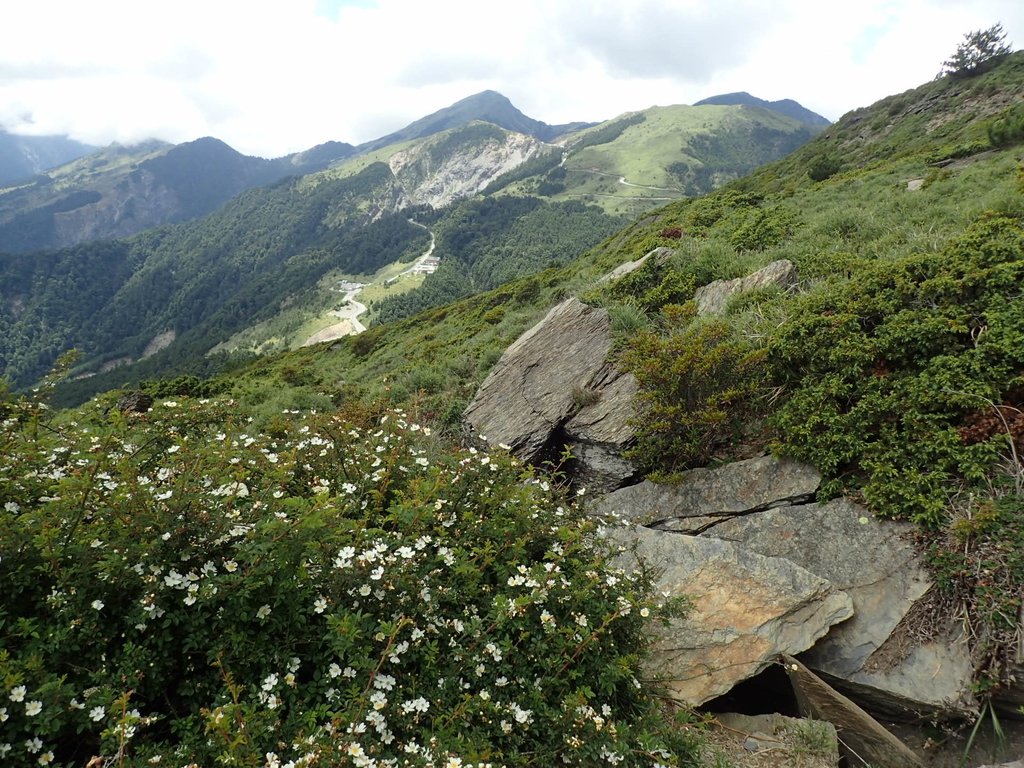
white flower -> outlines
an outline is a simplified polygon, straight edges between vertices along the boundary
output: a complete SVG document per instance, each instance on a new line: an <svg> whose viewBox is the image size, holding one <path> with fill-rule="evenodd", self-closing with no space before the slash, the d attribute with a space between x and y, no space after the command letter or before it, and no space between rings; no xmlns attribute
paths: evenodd
<svg viewBox="0 0 1024 768"><path fill-rule="evenodd" d="M34 700L27 703L25 708L26 710L26 716L32 717L40 713L42 709L42 702L38 700Z"/></svg>
<svg viewBox="0 0 1024 768"><path fill-rule="evenodd" d="M48 751L37 759L38 765L47 765L54 760L54 754L52 751Z"/></svg>
<svg viewBox="0 0 1024 768"><path fill-rule="evenodd" d="M262 620L269 616L271 612L271 608L269 604L265 604L259 608L256 613L256 619Z"/></svg>
<svg viewBox="0 0 1024 768"><path fill-rule="evenodd" d="M269 752L265 754L266 760L265 768L280 768L280 762L279 758L274 752Z"/></svg>
<svg viewBox="0 0 1024 768"><path fill-rule="evenodd" d="M97 706L89 711L89 716L92 721L97 722L103 719L105 715L105 710L103 706Z"/></svg>
<svg viewBox="0 0 1024 768"><path fill-rule="evenodd" d="M419 457L414 460L416 464L424 467L429 465L429 460L423 457Z"/></svg>
<svg viewBox="0 0 1024 768"><path fill-rule="evenodd" d="M180 446L178 445L172 445L167 449L167 453L171 454L175 453L180 450Z"/></svg>
<svg viewBox="0 0 1024 768"><path fill-rule="evenodd" d="M261 686L263 691L269 691L273 689L278 683L278 677L275 673L270 673L263 681Z"/></svg>
<svg viewBox="0 0 1024 768"><path fill-rule="evenodd" d="M0 723L4 722L9 718L8 712L6 707L0 707Z"/></svg>
<svg viewBox="0 0 1024 768"><path fill-rule="evenodd" d="M7 501L4 506L5 511L12 513L16 513L20 510L20 506L14 501Z"/></svg>
<svg viewBox="0 0 1024 768"><path fill-rule="evenodd" d="M26 686L20 685L12 688L9 694L10 701L19 702L23 701L27 691Z"/></svg>
<svg viewBox="0 0 1024 768"><path fill-rule="evenodd" d="M336 663L332 663L328 670L329 675L331 678L335 678L342 674L342 670L340 666Z"/></svg>
<svg viewBox="0 0 1024 768"><path fill-rule="evenodd" d="M33 754L39 752L42 748L43 744L41 740L37 737L29 740L26 740L25 745L27 751Z"/></svg>
<svg viewBox="0 0 1024 768"><path fill-rule="evenodd" d="M327 601L322 595L315 600L314 605L314 612L318 614L322 614L326 610L327 606Z"/></svg>
<svg viewBox="0 0 1024 768"><path fill-rule="evenodd" d="M463 762L461 758L455 757L449 757L445 764L445 768L461 768Z"/></svg>
<svg viewBox="0 0 1024 768"><path fill-rule="evenodd" d="M5 757L11 750L13 746L9 743L0 743L0 757Z"/></svg>
<svg viewBox="0 0 1024 768"><path fill-rule="evenodd" d="M237 562L233 560L229 560L224 562L224 568L227 572L232 573L236 571L238 567Z"/></svg>
<svg viewBox="0 0 1024 768"><path fill-rule="evenodd" d="M641 616L645 618L649 616L650 612L649 608L645 606L641 608L639 612Z"/></svg>

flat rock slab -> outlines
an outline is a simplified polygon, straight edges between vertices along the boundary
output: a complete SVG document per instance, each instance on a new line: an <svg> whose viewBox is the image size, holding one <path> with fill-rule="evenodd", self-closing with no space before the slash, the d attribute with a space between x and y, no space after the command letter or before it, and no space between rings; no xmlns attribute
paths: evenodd
<svg viewBox="0 0 1024 768"><path fill-rule="evenodd" d="M515 341L504 353L483 383L464 415L466 422L491 445L506 444L517 457L529 462L538 458L552 435L574 412L581 391L589 389L596 377L604 371L611 344L610 320L606 310L593 308L571 297L552 309L545 318Z"/></svg>
<svg viewBox="0 0 1024 768"><path fill-rule="evenodd" d="M801 663L790 657L782 657L803 715L828 721L834 725L843 751L851 764L877 766L881 768L924 768L924 764L916 754L857 705L833 689Z"/></svg>
<svg viewBox="0 0 1024 768"><path fill-rule="evenodd" d="M606 274L599 278L598 283L604 283L613 281L630 273L642 267L652 256L655 261L662 262L676 253L670 248L662 246L654 249L635 261L631 261L625 262Z"/></svg>
<svg viewBox="0 0 1024 768"><path fill-rule="evenodd" d="M853 615L851 598L823 579L786 560L762 556L725 541L652 530L637 526L615 529L609 536L634 551L621 557L623 568L634 569L641 561L660 572L654 589L675 596L687 596L692 602L692 610L686 617L672 621L669 627L652 626L653 650L645 671L667 689L669 696L693 707L727 692L737 683L759 673L781 653L797 653L812 646L833 625Z"/></svg>
<svg viewBox="0 0 1024 768"><path fill-rule="evenodd" d="M867 510L849 500L839 499L824 503L770 509L760 513L722 521L702 534L733 542L765 556L786 558L823 578L852 596L855 616L830 631L828 635L800 658L812 668L844 681L851 694L871 708L897 717L923 715L960 716L973 709L970 691L972 668L966 644L943 632L924 642L914 638L901 639L902 627L915 603L931 588L932 583L909 536L913 525L874 519Z"/></svg>
<svg viewBox="0 0 1024 768"><path fill-rule="evenodd" d="M717 280L697 289L694 296L699 314L703 315L724 313L729 299L735 295L770 286L778 286L782 288L793 288L797 283L798 279L796 267L788 260L777 260L745 277L728 280Z"/></svg>
<svg viewBox="0 0 1024 768"><path fill-rule="evenodd" d="M820 474L810 466L768 456L733 463L717 468L700 468L684 472L677 484L670 485L653 483L648 481L612 492L595 503L594 511L599 514L615 513L634 523L687 533L695 533L718 521L812 498L821 482Z"/></svg>

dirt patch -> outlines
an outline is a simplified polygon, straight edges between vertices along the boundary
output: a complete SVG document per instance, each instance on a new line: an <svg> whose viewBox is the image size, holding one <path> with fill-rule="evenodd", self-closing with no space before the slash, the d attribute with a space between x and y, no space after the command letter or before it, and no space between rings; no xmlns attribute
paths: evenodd
<svg viewBox="0 0 1024 768"><path fill-rule="evenodd" d="M709 727L704 757L708 765L726 765L736 768L836 768L839 760L835 730L829 723L775 715L748 716L732 714L724 714L716 717Z"/></svg>

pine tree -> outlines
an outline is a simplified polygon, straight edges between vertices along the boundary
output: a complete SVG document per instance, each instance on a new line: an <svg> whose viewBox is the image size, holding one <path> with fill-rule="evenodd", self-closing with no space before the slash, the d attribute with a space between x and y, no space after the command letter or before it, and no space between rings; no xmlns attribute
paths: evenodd
<svg viewBox="0 0 1024 768"><path fill-rule="evenodd" d="M943 62L939 77L946 75L967 76L980 73L992 60L1012 52L1011 46L1005 43L1006 34L1001 24L998 23L987 29L967 33L953 56Z"/></svg>

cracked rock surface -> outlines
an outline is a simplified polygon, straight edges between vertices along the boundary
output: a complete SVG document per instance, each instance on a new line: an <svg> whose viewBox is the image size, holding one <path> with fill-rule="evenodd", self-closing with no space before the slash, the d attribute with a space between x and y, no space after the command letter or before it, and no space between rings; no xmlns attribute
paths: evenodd
<svg viewBox="0 0 1024 768"><path fill-rule="evenodd" d="M573 297L554 307L544 319L517 339L504 353L477 392L463 417L470 427L492 446L507 445L515 456L527 462L538 462L549 452L559 453L563 447L570 447L580 464L578 482L593 491L605 491L618 487L636 471L621 455L622 448L634 437L628 422L636 389L634 377L617 372L606 360L612 344L610 319L606 310L591 307Z"/></svg>
<svg viewBox="0 0 1024 768"><path fill-rule="evenodd" d="M812 503L821 478L812 468L767 456L709 469L698 469L685 473L677 486L645 482L607 494L594 504L596 514L615 514L647 530L688 534L675 539L719 539L749 553L784 560L816 575L850 597L854 614L801 655L802 660L866 707L894 717L956 717L970 712L974 705L970 691L972 672L967 646L955 628L941 619L927 618L919 608L933 584L909 535L913 528L910 524L874 519L866 509L846 499ZM725 600L731 599L727 572L711 592Z"/></svg>
<svg viewBox="0 0 1024 768"><path fill-rule="evenodd" d="M698 705L731 690L736 683L759 673L782 653L795 653L811 647L830 627L854 614L849 596L820 577L782 558L766 557L719 539L679 535L638 526L615 531L612 538L635 547L635 556L659 571L654 589L674 596L685 595L693 601L693 610L683 618L672 620L668 627L651 626L654 643L645 671L664 685L670 696L686 705ZM634 555L623 555L622 564L625 568L635 567Z"/></svg>

